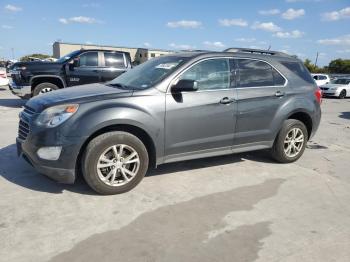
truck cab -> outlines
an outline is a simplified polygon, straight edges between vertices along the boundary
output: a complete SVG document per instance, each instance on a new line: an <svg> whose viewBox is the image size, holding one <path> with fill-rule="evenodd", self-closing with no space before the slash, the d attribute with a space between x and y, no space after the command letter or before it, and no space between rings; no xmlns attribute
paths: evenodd
<svg viewBox="0 0 350 262"><path fill-rule="evenodd" d="M11 68L10 72L11 78L9 85L11 92L20 97L25 99L55 90L73 86L110 81L128 70L132 68L130 55L128 52L124 52L108 50L101 50L95 49L87 50L81 49L68 54L53 62L46 62L40 61L15 63Z"/></svg>

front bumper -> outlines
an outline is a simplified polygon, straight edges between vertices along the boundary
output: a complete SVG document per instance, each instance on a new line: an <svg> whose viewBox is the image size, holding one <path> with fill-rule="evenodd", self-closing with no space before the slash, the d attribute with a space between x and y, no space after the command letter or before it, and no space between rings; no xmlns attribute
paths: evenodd
<svg viewBox="0 0 350 262"><path fill-rule="evenodd" d="M322 95L325 97L338 97L340 93L340 91L336 90L322 90Z"/></svg>
<svg viewBox="0 0 350 262"><path fill-rule="evenodd" d="M48 160L40 159L37 154L38 149L42 146L37 146L30 143L27 140L23 141L17 137L16 142L17 148L17 152L18 156L22 157L40 173L58 182L68 184L73 184L76 178L76 160L80 149L76 146L65 146L63 150L59 159L54 161L52 160Z"/></svg>
<svg viewBox="0 0 350 262"><path fill-rule="evenodd" d="M34 122L38 114L25 107L25 110L20 113L20 120L18 132L18 136L16 140L18 156L21 156L35 168L39 172L59 182L71 184L75 182L79 152L86 138L84 137L68 137L64 136L64 126L59 126L55 128L48 128L38 127ZM38 152L39 149L45 147L56 147L58 146L62 148L57 160L48 160L39 157Z"/></svg>
<svg viewBox="0 0 350 262"><path fill-rule="evenodd" d="M31 86L23 85L18 85L10 79L9 83L9 87L12 93L22 98L30 98L31 96Z"/></svg>

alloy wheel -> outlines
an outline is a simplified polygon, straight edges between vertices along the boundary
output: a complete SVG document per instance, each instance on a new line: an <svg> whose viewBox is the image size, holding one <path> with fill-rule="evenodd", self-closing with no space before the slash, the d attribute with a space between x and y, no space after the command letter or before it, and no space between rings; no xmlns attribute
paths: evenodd
<svg viewBox="0 0 350 262"><path fill-rule="evenodd" d="M39 95L42 94L47 93L53 91L53 89L51 88L42 88L44 89L40 90Z"/></svg>
<svg viewBox="0 0 350 262"><path fill-rule="evenodd" d="M110 186L122 186L130 182L137 174L140 167L140 159L138 154L135 149L128 145L122 144L118 144L109 147L101 154L98 160L96 168L97 168L98 175L101 181Z"/></svg>
<svg viewBox="0 0 350 262"><path fill-rule="evenodd" d="M294 128L292 128L287 134L284 141L284 151L287 157L293 158L294 157L298 155L301 151L303 147L305 140L304 135L301 129L296 127Z"/></svg>

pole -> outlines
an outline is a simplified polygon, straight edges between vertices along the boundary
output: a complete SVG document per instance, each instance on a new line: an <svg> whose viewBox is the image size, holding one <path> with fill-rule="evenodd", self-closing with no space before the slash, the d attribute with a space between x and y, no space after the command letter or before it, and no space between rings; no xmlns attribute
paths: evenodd
<svg viewBox="0 0 350 262"><path fill-rule="evenodd" d="M315 62L314 66L315 65L316 68L318 60L319 52L317 52Z"/></svg>

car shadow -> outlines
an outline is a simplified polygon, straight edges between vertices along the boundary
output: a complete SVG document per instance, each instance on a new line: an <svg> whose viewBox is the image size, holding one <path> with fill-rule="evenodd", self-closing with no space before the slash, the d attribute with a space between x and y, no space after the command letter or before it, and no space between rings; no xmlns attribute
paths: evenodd
<svg viewBox="0 0 350 262"><path fill-rule="evenodd" d="M179 172L199 169L217 166L230 164L234 163L243 162L249 160L257 162L270 163L275 163L270 157L268 150L261 150L255 151L245 153L233 154L221 156L204 158L171 163L161 165L155 169L150 170L146 176L152 176L163 175L169 173Z"/></svg>
<svg viewBox="0 0 350 262"><path fill-rule="evenodd" d="M78 177L75 184L73 185L60 184L37 172L31 165L26 162L23 158L17 157L16 148L15 143L6 147L0 149L0 176L12 183L25 188L36 191L57 194L61 193L66 190L77 193L89 195L98 195L93 191L91 190L82 178Z"/></svg>
<svg viewBox="0 0 350 262"><path fill-rule="evenodd" d="M0 99L0 106L5 107L16 108L20 108L24 106L27 101L28 100L24 100L19 98L15 98L13 99Z"/></svg>
<svg viewBox="0 0 350 262"><path fill-rule="evenodd" d="M0 149L0 176L12 183L25 188L36 191L56 194L60 194L65 190L79 194L92 195L98 195L85 182L81 175L78 175L75 184L71 185L57 183L49 178L39 173L22 158L17 157L16 148L15 144L13 144ZM222 165L236 163L249 160L267 163L273 162L269 157L268 152L263 150L253 152L237 154L192 160L161 165L156 169L150 170L146 176L146 179L153 176L164 175L177 172L186 171Z"/></svg>
<svg viewBox="0 0 350 262"><path fill-rule="evenodd" d="M346 119L350 119L350 112L341 112L339 116L341 118Z"/></svg>

